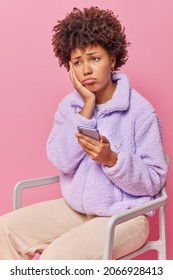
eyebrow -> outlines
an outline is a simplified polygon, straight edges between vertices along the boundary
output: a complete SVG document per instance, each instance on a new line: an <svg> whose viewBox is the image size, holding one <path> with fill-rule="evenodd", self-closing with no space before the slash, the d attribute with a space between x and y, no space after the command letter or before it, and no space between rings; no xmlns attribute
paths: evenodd
<svg viewBox="0 0 173 280"><path fill-rule="evenodd" d="M98 51L94 51L92 52L87 52L86 54L90 56L94 55L95 54L99 54L99 52ZM72 57L72 59L77 59L81 58L81 55L77 56Z"/></svg>

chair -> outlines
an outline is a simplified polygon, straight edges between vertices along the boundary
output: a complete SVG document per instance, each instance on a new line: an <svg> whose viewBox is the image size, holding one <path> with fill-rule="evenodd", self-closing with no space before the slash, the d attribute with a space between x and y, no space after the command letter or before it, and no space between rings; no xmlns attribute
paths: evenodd
<svg viewBox="0 0 173 280"><path fill-rule="evenodd" d="M147 213L148 211L157 210L159 211L159 239L152 241L147 241L142 247L131 253L119 259L124 259L128 260L138 256L147 251L152 250L156 250L158 253L158 260L166 260L166 245L165 222L165 205L167 200L166 187L166 182L162 189L159 197L151 201L145 203L141 205L125 211L119 214L113 215L108 221L106 229L106 235L104 244L103 259L106 260L112 260L112 250L115 228L117 225L131 219L143 214ZM21 194L23 189L51 184L58 183L59 181L59 176L48 176L50 177L45 177L21 181L16 184L14 188L13 200L13 209L15 210L21 207ZM169 159L166 155L167 164L169 165Z"/></svg>

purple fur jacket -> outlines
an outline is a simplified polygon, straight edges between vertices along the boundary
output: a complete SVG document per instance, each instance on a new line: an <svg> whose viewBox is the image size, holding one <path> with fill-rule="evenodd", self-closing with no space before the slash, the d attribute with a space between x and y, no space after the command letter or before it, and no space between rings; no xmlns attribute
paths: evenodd
<svg viewBox="0 0 173 280"><path fill-rule="evenodd" d="M54 124L47 143L47 152L48 158L54 166L61 170L61 188L63 196L69 205L78 212L89 214L94 214L100 216L110 216L124 210L143 203L152 199L158 194L166 180L167 170L167 166L162 144L161 130L158 117L155 111L149 102L131 87L127 75L118 73L113 75L113 82L117 84L116 89L111 100L101 106L99 112L95 109L92 119L87 119L78 114L83 106L83 100L76 90L65 97L59 105L58 110L55 115ZM118 153L118 162L112 167L108 167L91 160L78 143L75 135L78 126L85 126L95 128L110 141L111 149Z"/></svg>

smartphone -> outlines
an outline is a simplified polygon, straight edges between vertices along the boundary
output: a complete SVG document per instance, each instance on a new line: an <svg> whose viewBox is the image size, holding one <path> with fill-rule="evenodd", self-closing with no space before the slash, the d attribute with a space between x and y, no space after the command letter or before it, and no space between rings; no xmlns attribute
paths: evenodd
<svg viewBox="0 0 173 280"><path fill-rule="evenodd" d="M78 126L78 132L85 135L95 139L99 141L100 139L99 131L96 129L90 128L88 127Z"/></svg>

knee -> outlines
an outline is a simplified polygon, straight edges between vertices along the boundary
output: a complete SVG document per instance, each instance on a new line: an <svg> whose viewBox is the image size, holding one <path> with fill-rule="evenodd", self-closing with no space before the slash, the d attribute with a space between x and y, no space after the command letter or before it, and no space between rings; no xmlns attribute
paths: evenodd
<svg viewBox="0 0 173 280"><path fill-rule="evenodd" d="M16 220L16 215L15 210L14 212L10 212L0 217L0 233L1 237L4 235L11 235L11 234L16 232L17 224ZM20 226L22 225L22 221L21 220Z"/></svg>
<svg viewBox="0 0 173 280"><path fill-rule="evenodd" d="M47 246L40 256L40 260L70 260L81 259L81 257L79 257L79 249L75 241L72 244L67 242L63 242L62 240L56 240L56 241ZM61 239L60 237L59 239Z"/></svg>
<svg viewBox="0 0 173 280"><path fill-rule="evenodd" d="M88 244L83 240L82 236L74 236L74 239L72 235L71 234L70 239L67 233L67 236L62 236L58 238L49 245L45 249L40 257L41 260L84 260L91 259L91 254L92 248L89 248Z"/></svg>
<svg viewBox="0 0 173 280"><path fill-rule="evenodd" d="M0 217L0 229L2 230L3 229L4 230L13 225L13 219L11 219L12 212L11 212L9 213L8 213Z"/></svg>
<svg viewBox="0 0 173 280"><path fill-rule="evenodd" d="M4 231L8 226L8 221L7 223L8 219L6 219L6 215L4 215L0 217L0 231Z"/></svg>
<svg viewBox="0 0 173 280"><path fill-rule="evenodd" d="M8 223L8 218L6 218L7 216L6 215L2 216L0 218L0 244L1 244L0 246L1 248L3 243L3 247L4 247L6 243L10 236L10 232L9 227L10 227L10 223Z"/></svg>

